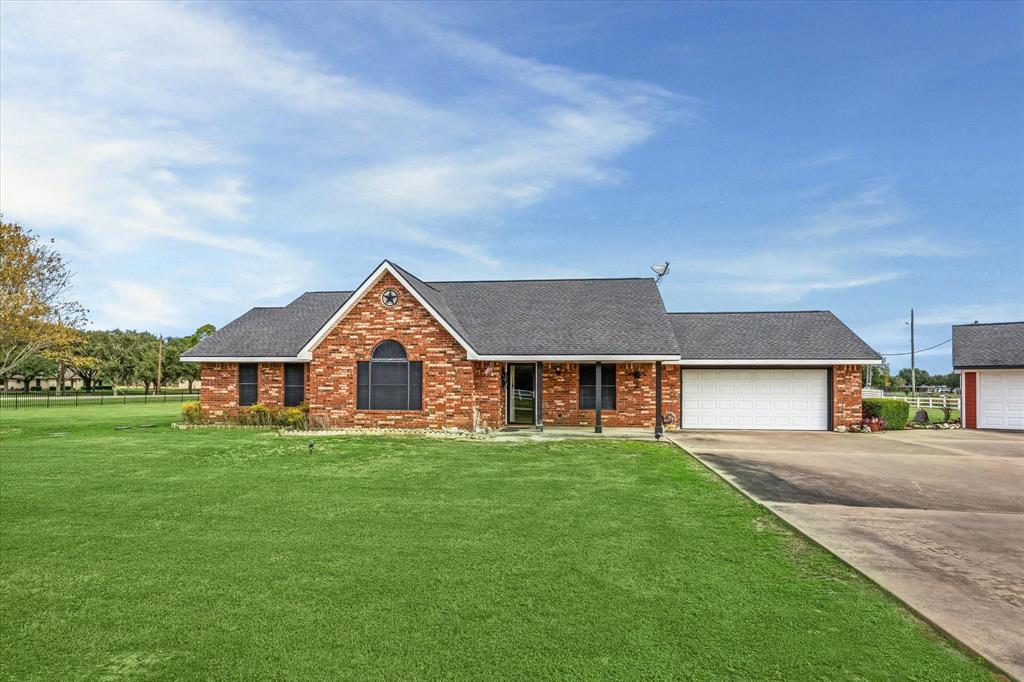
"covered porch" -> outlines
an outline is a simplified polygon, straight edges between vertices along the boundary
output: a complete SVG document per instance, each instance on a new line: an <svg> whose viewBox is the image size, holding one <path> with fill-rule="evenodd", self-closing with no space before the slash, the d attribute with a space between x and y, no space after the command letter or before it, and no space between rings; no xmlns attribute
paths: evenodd
<svg viewBox="0 0 1024 682"><path fill-rule="evenodd" d="M659 438L664 434L662 395L662 362L627 358L595 359L582 358L572 362L554 360L510 361L506 363L503 379L507 433L514 437L522 437L522 432L528 429L538 433L553 429L561 429L560 435L567 438L586 432L591 436L604 433L607 428L615 429L613 437L635 437L641 431L645 438Z"/></svg>

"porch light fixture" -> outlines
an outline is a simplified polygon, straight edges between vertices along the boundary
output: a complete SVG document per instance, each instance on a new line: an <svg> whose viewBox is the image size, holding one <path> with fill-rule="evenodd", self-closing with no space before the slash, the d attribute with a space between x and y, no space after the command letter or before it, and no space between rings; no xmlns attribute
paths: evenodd
<svg viewBox="0 0 1024 682"><path fill-rule="evenodd" d="M638 380L639 379L643 376L643 372L640 370L634 370L632 374L633 378Z"/></svg>

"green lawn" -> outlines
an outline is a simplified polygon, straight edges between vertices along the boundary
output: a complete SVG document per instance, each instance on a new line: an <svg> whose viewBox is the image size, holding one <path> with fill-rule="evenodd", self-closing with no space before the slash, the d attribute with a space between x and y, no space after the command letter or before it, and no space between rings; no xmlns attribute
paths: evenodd
<svg viewBox="0 0 1024 682"><path fill-rule="evenodd" d="M304 441L257 431L178 431L167 428L179 405L0 411L0 669L4 678L22 680L95 679L507 678L876 679L911 680L992 679L986 665L956 649L843 564L798 538L673 446L633 442L489 443L421 439L321 438L311 458Z"/></svg>

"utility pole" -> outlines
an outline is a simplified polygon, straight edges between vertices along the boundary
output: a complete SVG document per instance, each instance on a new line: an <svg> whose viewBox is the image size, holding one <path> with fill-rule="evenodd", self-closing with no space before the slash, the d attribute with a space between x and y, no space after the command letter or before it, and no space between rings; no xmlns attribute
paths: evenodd
<svg viewBox="0 0 1024 682"><path fill-rule="evenodd" d="M162 368L163 346L163 339L161 334L158 343L158 361L156 379L155 392L156 396L160 394L160 390L162 378Z"/></svg>
<svg viewBox="0 0 1024 682"><path fill-rule="evenodd" d="M913 308L911 309L910 328L911 363L912 396L916 397L916 374L915 351L915 337L914 314Z"/></svg>

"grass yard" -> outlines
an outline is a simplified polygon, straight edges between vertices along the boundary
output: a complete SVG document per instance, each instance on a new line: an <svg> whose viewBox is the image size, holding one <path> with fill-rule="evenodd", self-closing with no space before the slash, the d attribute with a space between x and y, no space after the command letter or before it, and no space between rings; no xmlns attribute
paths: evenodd
<svg viewBox="0 0 1024 682"><path fill-rule="evenodd" d="M992 677L984 662L960 652L835 558L804 542L674 447L650 443L601 441L500 443L401 438L320 438L311 457L304 441L257 431L170 430L178 404L0 412L0 672L6 680L141 679L590 678L985 680Z"/></svg>

